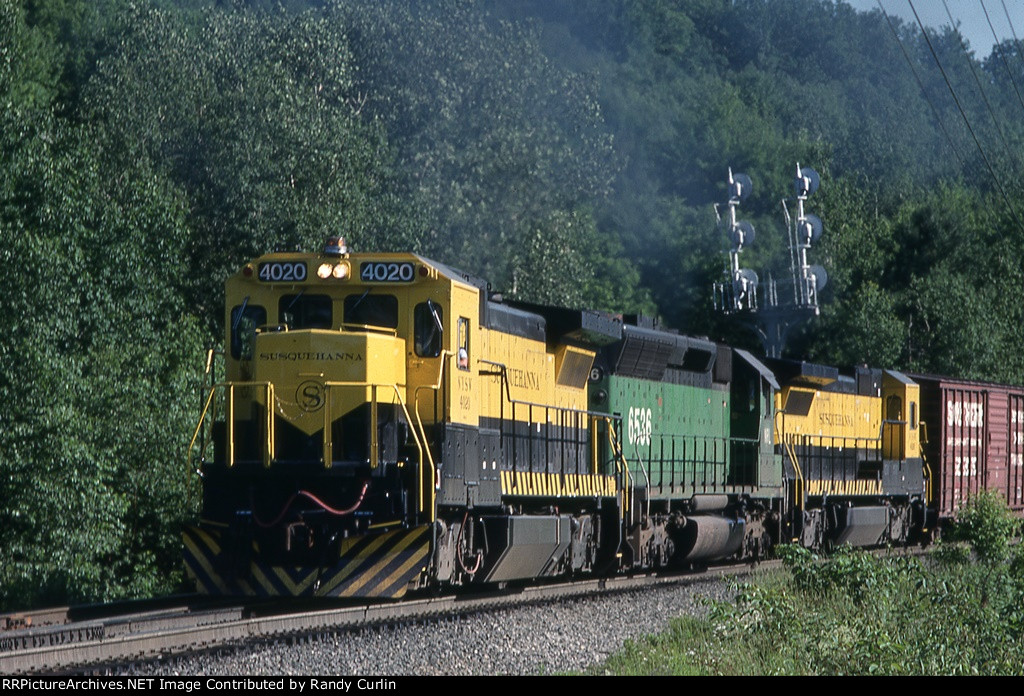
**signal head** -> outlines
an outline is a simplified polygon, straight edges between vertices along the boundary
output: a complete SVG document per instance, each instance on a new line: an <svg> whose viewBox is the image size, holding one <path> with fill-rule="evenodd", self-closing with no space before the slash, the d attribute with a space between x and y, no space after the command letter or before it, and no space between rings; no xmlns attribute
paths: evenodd
<svg viewBox="0 0 1024 696"><path fill-rule="evenodd" d="M742 173L732 174L730 169L729 186L729 200L739 202L745 200L752 193L752 182L749 176Z"/></svg>
<svg viewBox="0 0 1024 696"><path fill-rule="evenodd" d="M729 231L729 237L733 247L737 250L741 249L744 245L750 245L753 241L755 237L755 230L752 224L746 221L738 221L736 225L731 227Z"/></svg>
<svg viewBox="0 0 1024 696"><path fill-rule="evenodd" d="M794 181L794 186L797 197L804 198L816 192L820 184L820 177L816 171L808 167L800 168L798 164L797 169L797 175Z"/></svg>
<svg viewBox="0 0 1024 696"><path fill-rule="evenodd" d="M803 245L809 245L817 241L821 237L823 230L823 224L821 220L818 216L811 214L807 214L803 220L799 222L800 233L799 242Z"/></svg>
<svg viewBox="0 0 1024 696"><path fill-rule="evenodd" d="M828 280L828 274L822 266L818 265L810 265L807 270L807 278L813 278L816 292L820 292L827 284Z"/></svg>
<svg viewBox="0 0 1024 696"><path fill-rule="evenodd" d="M738 279L742 285L745 291L751 290L757 286L759 281L757 273L750 269L739 269Z"/></svg>

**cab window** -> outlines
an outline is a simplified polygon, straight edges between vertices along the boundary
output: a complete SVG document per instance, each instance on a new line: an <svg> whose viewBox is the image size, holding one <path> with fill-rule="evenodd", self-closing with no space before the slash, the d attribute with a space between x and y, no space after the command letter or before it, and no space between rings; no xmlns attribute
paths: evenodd
<svg viewBox="0 0 1024 696"><path fill-rule="evenodd" d="M349 295L344 302L344 323L354 325L380 327L394 329L398 328L398 302L396 297L391 295L373 295L365 293L357 295Z"/></svg>
<svg viewBox="0 0 1024 696"><path fill-rule="evenodd" d="M297 295L283 295L279 302L279 321L292 329L308 329L312 328L327 329L333 328L331 297L324 295L301 293Z"/></svg>
<svg viewBox="0 0 1024 696"><path fill-rule="evenodd" d="M421 357L437 357L441 353L443 342L443 311L441 306L429 300L415 306L414 315L415 353Z"/></svg>
<svg viewBox="0 0 1024 696"><path fill-rule="evenodd" d="M256 328L265 324L267 320L266 310L262 306L243 304L234 307L231 312L231 354L234 359L248 360L252 358L254 338Z"/></svg>
<svg viewBox="0 0 1024 696"><path fill-rule="evenodd" d="M469 319L460 317L458 321L458 332L457 336L458 340L457 363L458 368L464 370L469 370Z"/></svg>
<svg viewBox="0 0 1024 696"><path fill-rule="evenodd" d="M890 421L902 421L902 399L898 396L893 395L888 397L886 404L887 406L886 419Z"/></svg>

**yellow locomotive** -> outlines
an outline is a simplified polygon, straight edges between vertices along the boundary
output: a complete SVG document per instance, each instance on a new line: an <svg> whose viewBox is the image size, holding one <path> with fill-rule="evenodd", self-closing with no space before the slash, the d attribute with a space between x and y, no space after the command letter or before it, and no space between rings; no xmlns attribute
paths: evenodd
<svg viewBox="0 0 1024 696"><path fill-rule="evenodd" d="M812 547L906 542L925 529L928 479L920 454L917 385L897 372L862 369L853 377L806 363L763 363L745 351L660 328L650 319L504 302L490 293L486 282L415 254L353 253L336 237L319 253L273 253L248 262L226 282L224 368L209 357L207 394L189 454L202 477L201 519L184 531L185 567L203 594L398 598L414 587L506 582L591 572L613 572L761 556L775 543L794 540Z"/></svg>
<svg viewBox="0 0 1024 696"><path fill-rule="evenodd" d="M397 597L425 582L503 581L591 568L596 561L602 504L621 490L600 441L615 437L610 417L587 411L586 387L595 353L583 332L556 345L548 344L543 317L489 301L485 282L413 254L353 254L336 238L319 254L269 254L246 265L227 282L225 380L211 386L192 449L203 477L202 520L184 532L186 567L204 593Z"/></svg>
<svg viewBox="0 0 1024 696"><path fill-rule="evenodd" d="M903 543L927 531L928 485L931 478L922 454L919 414L920 387L913 381L898 371L857 368L853 377L841 376L837 368L778 360L770 362L783 386L776 392L776 446L782 451L792 489L789 501L793 540L813 548L829 545L873 546L882 543Z"/></svg>

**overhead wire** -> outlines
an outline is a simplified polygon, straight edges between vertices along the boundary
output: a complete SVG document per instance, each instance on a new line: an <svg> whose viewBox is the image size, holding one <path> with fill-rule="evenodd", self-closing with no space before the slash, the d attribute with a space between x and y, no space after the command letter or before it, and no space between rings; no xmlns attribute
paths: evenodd
<svg viewBox="0 0 1024 696"><path fill-rule="evenodd" d="M1003 186L982 146L958 97L918 14L912 0L907 0L938 68L969 131L994 183L1018 226L1024 231L1024 226L1019 217Z"/></svg>
<svg viewBox="0 0 1024 696"><path fill-rule="evenodd" d="M1009 145L1004 134L998 118L987 96L972 59L969 52L968 47L962 35L956 31L969 68L976 84L980 95L987 109L1008 157L1008 161L1013 161ZM950 22L950 26L955 29L956 25L948 6L947 0L941 0L945 9Z"/></svg>
<svg viewBox="0 0 1024 696"><path fill-rule="evenodd" d="M1016 46L1018 53L1018 60L1024 60L1024 51L1022 51L1021 44L1016 34L1010 15L1006 6L1005 0L1001 0L1002 6Z"/></svg>
<svg viewBox="0 0 1024 696"><path fill-rule="evenodd" d="M1006 58L1000 41L998 37L986 8L984 4L984 0L979 0L992 34L994 41L994 47L1009 77L1015 92L1023 109L1024 107L1024 100L1019 89L1015 78ZM1003 1L1003 7L1006 12L1008 23L1009 21L1009 14ZM1010 27L1013 33L1013 27L1011 22ZM1016 37L1014 33L1015 41Z"/></svg>
<svg viewBox="0 0 1024 696"><path fill-rule="evenodd" d="M966 168L966 161L961 155L952 138L944 125L941 117L915 67L911 58L898 34L894 24L882 5L880 0L875 0L879 8L885 18L892 33L898 44L911 72L932 112L938 125L959 163L962 169Z"/></svg>

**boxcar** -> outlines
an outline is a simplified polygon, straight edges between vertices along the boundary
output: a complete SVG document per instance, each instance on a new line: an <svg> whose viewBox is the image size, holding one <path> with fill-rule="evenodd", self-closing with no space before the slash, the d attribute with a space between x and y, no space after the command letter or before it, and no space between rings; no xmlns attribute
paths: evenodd
<svg viewBox="0 0 1024 696"><path fill-rule="evenodd" d="M1016 513L1024 513L1024 388L984 382L963 380L933 375L914 375L913 379L921 386L922 420L925 425L924 452L927 463L932 472L933 493L939 518L949 518L970 495L985 489L996 489Z"/></svg>

